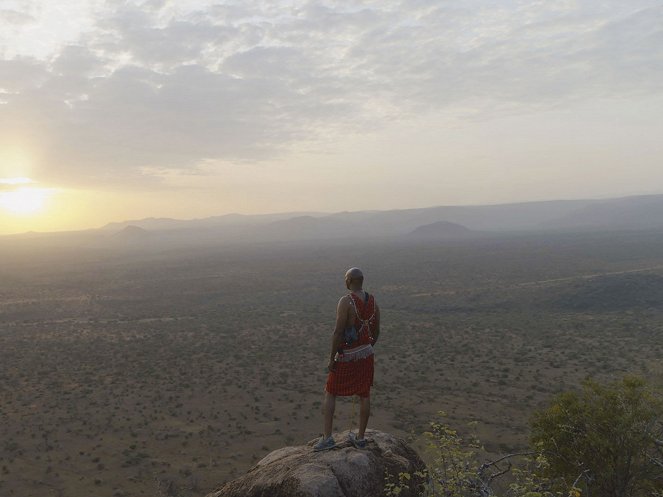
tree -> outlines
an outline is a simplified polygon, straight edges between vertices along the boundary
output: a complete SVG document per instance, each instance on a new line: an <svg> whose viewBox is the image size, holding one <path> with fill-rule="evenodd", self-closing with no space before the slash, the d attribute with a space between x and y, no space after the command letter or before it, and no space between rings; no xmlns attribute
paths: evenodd
<svg viewBox="0 0 663 497"><path fill-rule="evenodd" d="M627 377L620 381L605 385L601 385L593 381L585 381L581 392L569 392L558 395L547 408L535 413L532 422L532 441L535 447L541 448L549 464L547 471L550 476L561 477L565 484L583 489L583 494L599 497L635 497L660 495L663 487L663 444L662 403L651 391L644 380L638 377Z"/></svg>

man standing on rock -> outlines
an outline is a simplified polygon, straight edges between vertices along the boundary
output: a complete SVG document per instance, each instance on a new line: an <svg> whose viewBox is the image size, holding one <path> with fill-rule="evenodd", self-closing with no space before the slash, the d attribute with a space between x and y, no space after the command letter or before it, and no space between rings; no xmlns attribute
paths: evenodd
<svg viewBox="0 0 663 497"><path fill-rule="evenodd" d="M360 269L353 267L345 273L345 283L350 293L341 298L338 304L335 329L332 340L323 408L324 416L324 434L321 439L314 447L315 451L327 450L336 446L332 434L332 430L336 396L349 396L358 395L360 399L360 421L357 435L351 432L349 439L356 448L363 448L367 445L364 436L370 413L370 389L373 383L374 363L373 347L378 339L380 330L380 311L373 296L363 290L363 275Z"/></svg>

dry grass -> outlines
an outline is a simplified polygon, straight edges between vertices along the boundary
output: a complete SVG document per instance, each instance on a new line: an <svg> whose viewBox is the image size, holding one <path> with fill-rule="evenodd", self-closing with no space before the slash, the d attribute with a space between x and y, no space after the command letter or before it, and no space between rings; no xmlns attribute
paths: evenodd
<svg viewBox="0 0 663 497"><path fill-rule="evenodd" d="M631 242L589 237L500 239L473 245L411 245L389 241L361 246L280 247L186 253L93 253L70 251L18 254L6 248L0 294L0 494L8 496L72 496L203 495L222 482L239 475L274 448L309 441L321 431L320 407L330 332L346 266L362 265L383 309L384 330L377 351L372 426L401 435L420 434L438 410L445 410L455 425L478 419L479 435L495 453L526 443L528 415L554 392L574 387L585 376L611 377L627 371L646 372L660 357L661 306L655 303L608 313L559 307L574 292L583 293L582 274L629 270L660 264L662 237L648 237L637 251ZM347 399L338 406L338 430L352 426L352 401Z"/></svg>

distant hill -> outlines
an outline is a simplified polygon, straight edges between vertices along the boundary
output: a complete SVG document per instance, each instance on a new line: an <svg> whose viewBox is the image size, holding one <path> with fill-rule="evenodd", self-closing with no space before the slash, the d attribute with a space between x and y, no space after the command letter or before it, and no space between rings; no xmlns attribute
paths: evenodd
<svg viewBox="0 0 663 497"><path fill-rule="evenodd" d="M397 236L409 233L416 227L441 221L456 223L473 230L488 231L512 231L536 229L597 201L587 200L563 200L509 204L474 206L446 206L412 209L357 211L346 211L335 213L298 212L258 215L231 214L198 219L184 220L165 218L150 218L110 223L100 229L114 232L130 224L150 230L210 229L264 226L274 223L294 221L285 225L307 223L321 227L325 222L332 231L343 226L341 233L345 236L356 234L366 236ZM310 218L319 219L316 225Z"/></svg>
<svg viewBox="0 0 663 497"><path fill-rule="evenodd" d="M114 239L131 240L145 240L150 237L150 232L147 230L138 226L132 225L128 225L112 235Z"/></svg>
<svg viewBox="0 0 663 497"><path fill-rule="evenodd" d="M133 226L148 230L158 230L171 229L185 226L187 222L188 224L194 220L178 220L170 218L155 218L147 218L135 220L131 220L120 222L113 222L105 225L100 229L103 230L117 232L125 228Z"/></svg>
<svg viewBox="0 0 663 497"><path fill-rule="evenodd" d="M100 230L113 231L117 231L128 226L135 226L150 230L169 230L199 228L212 228L216 227L249 225L264 224L288 219L299 216L321 216L326 214L321 213L295 212L289 213L280 213L270 214L248 215L234 213L218 216L214 216L203 218L186 220L169 218L154 218L154 217L118 222L114 222L104 225Z"/></svg>
<svg viewBox="0 0 663 497"><path fill-rule="evenodd" d="M445 221L439 221L437 222L421 226L419 226L410 233L410 237L426 239L458 239L471 237L476 235L478 233L471 230L462 225Z"/></svg>
<svg viewBox="0 0 663 497"><path fill-rule="evenodd" d="M604 229L640 229L663 228L663 195L649 195L643 196L629 197L593 202L545 224L547 227L564 229L575 228Z"/></svg>
<svg viewBox="0 0 663 497"><path fill-rule="evenodd" d="M481 232L481 236L497 233L543 231L556 232L635 230L663 230L663 194L602 200L566 200L471 206L443 206L413 209L350 211L334 213L298 212L257 215L231 214L198 219L182 220L167 218L148 218L107 224L100 229L66 233L33 233L11 237L37 240L46 238L64 243L104 244L109 241L108 235L130 228L116 239L148 237L164 246L178 245L288 241L323 239L393 237L413 236L434 238L467 235L459 226L472 232Z"/></svg>
<svg viewBox="0 0 663 497"><path fill-rule="evenodd" d="M171 231L166 238L176 240L180 234L190 240L207 241L260 241L362 237L397 237L406 235L435 237L449 236L451 228L443 223L458 225L470 231L493 232L595 229L637 229L663 226L663 199L663 195L603 200L564 200L476 206L443 206L426 208L377 211L347 211L330 214L297 212L260 215L231 214L200 219L180 220L165 218L150 218L109 224L103 227L103 231L117 231L128 226L135 226L155 232ZM460 236L460 230L453 235Z"/></svg>

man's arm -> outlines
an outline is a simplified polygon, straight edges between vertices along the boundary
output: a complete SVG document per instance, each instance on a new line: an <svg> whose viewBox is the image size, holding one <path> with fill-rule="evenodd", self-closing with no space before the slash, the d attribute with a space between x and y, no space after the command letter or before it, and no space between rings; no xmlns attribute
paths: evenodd
<svg viewBox="0 0 663 497"><path fill-rule="evenodd" d="M337 306L336 322L334 332L331 343L331 350L328 368L330 371L334 371L335 367L334 357L342 343L346 324L348 307L348 300L347 296L341 298Z"/></svg>
<svg viewBox="0 0 663 497"><path fill-rule="evenodd" d="M379 336L380 330L380 311L379 307L376 302L375 307L375 327L372 334L373 336L373 344L374 346L377 341Z"/></svg>

